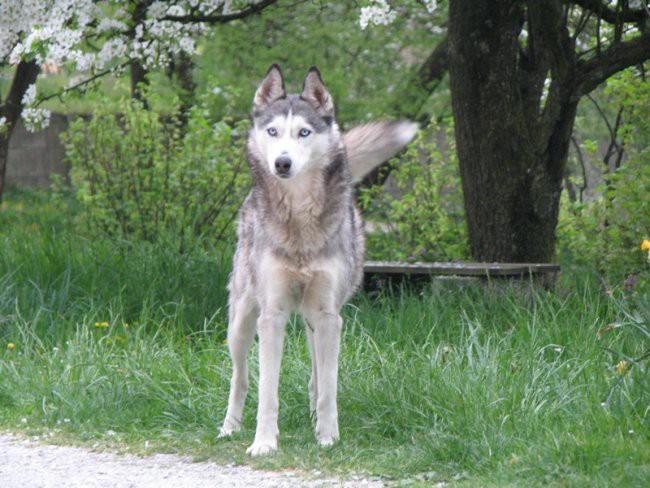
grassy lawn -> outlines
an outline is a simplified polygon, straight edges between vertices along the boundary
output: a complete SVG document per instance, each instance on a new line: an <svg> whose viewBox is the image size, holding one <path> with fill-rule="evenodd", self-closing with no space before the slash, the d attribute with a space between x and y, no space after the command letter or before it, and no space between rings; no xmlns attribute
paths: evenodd
<svg viewBox="0 0 650 488"><path fill-rule="evenodd" d="M344 309L345 323L340 366L339 409L342 442L329 449L317 449L308 410L309 358L302 325L296 320L289 325L281 378L280 453L267 459L249 460L243 452L253 439L257 398L257 350L251 357L252 375L242 434L229 441L215 439L227 402L230 367L226 344L226 282L230 264L228 252L195 250L181 256L163 246L114 242L78 231L73 203L37 193L9 193L0 213L0 428L77 443L104 444L137 452L179 452L206 459L277 469L288 467L345 475L351 472L425 486L439 480L462 486L645 486L650 478L650 382L646 363L626 368L619 361L643 355L650 343L641 329L649 326L648 284L642 282L631 295L615 288L607 295L589 274L566 272L555 293L539 291L527 300L511 289L496 293L481 288L433 287L362 292ZM622 326L604 331L610 323Z"/></svg>

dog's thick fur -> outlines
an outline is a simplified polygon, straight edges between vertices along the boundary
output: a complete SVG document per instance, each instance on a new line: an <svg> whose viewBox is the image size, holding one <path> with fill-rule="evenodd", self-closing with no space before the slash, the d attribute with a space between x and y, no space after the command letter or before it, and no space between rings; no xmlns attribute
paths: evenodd
<svg viewBox="0 0 650 488"><path fill-rule="evenodd" d="M308 386L311 410L316 414L316 437L320 445L330 445L339 438L336 397L341 323L340 309L362 283L364 244L361 219L353 198L353 184L376 166L401 150L414 136L418 126L409 122L380 122L357 127L342 136L334 119L333 101L316 68L309 69L300 95L287 95L280 69L273 64L256 92L253 107L254 126L250 133L247 149L248 162L253 175L253 187L239 212L238 241L230 283L228 344L233 364L233 371L227 412L220 435L228 436L240 429L243 408L248 385L247 354L253 342L256 330L259 336L259 401L255 439L247 451L252 457L276 452L278 440L278 387L285 326L291 312L298 312L304 317L313 372Z"/></svg>

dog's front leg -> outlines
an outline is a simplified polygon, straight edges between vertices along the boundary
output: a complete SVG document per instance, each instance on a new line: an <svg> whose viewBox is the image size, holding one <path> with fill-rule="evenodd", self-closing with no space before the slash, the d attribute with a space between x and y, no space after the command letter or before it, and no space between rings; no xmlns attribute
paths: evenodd
<svg viewBox="0 0 650 488"><path fill-rule="evenodd" d="M316 428L316 436L318 443L322 446L330 446L339 439L337 400L338 365L342 319L336 312L321 311L319 319L314 321L314 344L317 375Z"/></svg>
<svg viewBox="0 0 650 488"><path fill-rule="evenodd" d="M285 325L288 318L288 312L273 310L262 310L258 322L259 348L259 366L260 370L259 383L259 399L256 432L254 442L247 450L247 454L254 456L260 456L270 454L277 450L279 433L278 426L278 417L279 405L278 394L279 378L285 331Z"/></svg>
<svg viewBox="0 0 650 488"><path fill-rule="evenodd" d="M338 268L332 264L331 270L316 272L306 291L301 309L306 321L311 329L308 333L312 335L310 339L310 349L313 365L312 384L310 385L311 401L315 400L316 420L316 437L319 444L325 446L333 444L339 437L337 403L337 392L338 364L342 323L336 298L337 283L342 281L335 272Z"/></svg>
<svg viewBox="0 0 650 488"><path fill-rule="evenodd" d="M232 301L229 306L228 344L233 366L233 371L230 386L230 391L227 411L219 437L228 437L241 429L242 412L248 388L248 378L247 355L255 338L256 314L255 304L250 297L243 297Z"/></svg>

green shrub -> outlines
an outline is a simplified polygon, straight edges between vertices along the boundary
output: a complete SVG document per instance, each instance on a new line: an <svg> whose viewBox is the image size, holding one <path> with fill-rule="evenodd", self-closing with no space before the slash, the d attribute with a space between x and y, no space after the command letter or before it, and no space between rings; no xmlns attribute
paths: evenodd
<svg viewBox="0 0 650 488"><path fill-rule="evenodd" d="M650 85L632 70L626 70L608 82L606 94L610 96L610 104L614 107L624 107L625 122L620 129L623 144L628 158L617 170L603 175L604 182L598 189L599 195L591 201L571 203L565 194L562 204L558 232L559 250L572 261L595 268L603 276L615 279L648 271L647 254L640 251L641 240L650 238L650 156L650 147L648 137L650 133Z"/></svg>
<svg viewBox="0 0 650 488"><path fill-rule="evenodd" d="M628 162L613 174L608 176L608 184L602 188L602 196L588 203L571 203L565 198L562 205L558 235L561 250L574 262L593 266L601 275L618 278L648 270L647 255L640 250L640 244L648 235L650 228L650 166L637 160Z"/></svg>
<svg viewBox="0 0 650 488"><path fill-rule="evenodd" d="M232 235L237 210L249 186L249 174L245 164L243 143L247 129L247 121L231 125L224 121L214 121L206 103L193 107L186 116L186 125L181 128L180 117L166 116L144 108L138 101L127 101L118 115L101 104L89 120L79 118L73 122L64 138L66 157L72 168L72 181L84 211L83 215L92 229L112 237L153 242L168 238L181 252L198 237L206 236L212 239L221 239Z"/></svg>
<svg viewBox="0 0 650 488"><path fill-rule="evenodd" d="M452 124L432 125L418 135L401 157L393 160L391 176L385 185L361 190L360 199L370 232L367 239L368 257L372 259L411 260L421 260L428 261L466 259L469 253L461 187Z"/></svg>

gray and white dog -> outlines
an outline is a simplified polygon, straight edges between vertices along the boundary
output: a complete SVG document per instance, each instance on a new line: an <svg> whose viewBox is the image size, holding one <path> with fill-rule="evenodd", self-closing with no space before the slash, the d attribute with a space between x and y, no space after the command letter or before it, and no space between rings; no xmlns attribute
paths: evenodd
<svg viewBox="0 0 650 488"><path fill-rule="evenodd" d="M233 368L228 406L220 436L228 436L240 430L243 408L248 385L247 355L257 331L259 338L259 400L255 440L246 452L254 457L276 452L278 443L278 386L286 322L293 311L304 317L313 372L308 387L311 411L316 413L316 439L321 446L332 445L339 437L337 403L338 356L342 323L340 309L356 290L362 280L364 251L361 217L354 203L353 183L401 150L415 136L417 125L410 122L380 122L359 126L342 135L334 119L334 105L317 69L312 67L305 77L301 95L287 95L279 67L273 64L257 90L253 105L253 126L247 146L247 158L253 177L253 186L240 211L238 226L238 243L230 282L228 342Z"/></svg>

